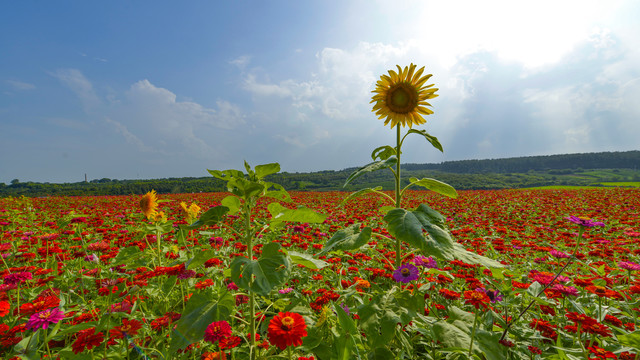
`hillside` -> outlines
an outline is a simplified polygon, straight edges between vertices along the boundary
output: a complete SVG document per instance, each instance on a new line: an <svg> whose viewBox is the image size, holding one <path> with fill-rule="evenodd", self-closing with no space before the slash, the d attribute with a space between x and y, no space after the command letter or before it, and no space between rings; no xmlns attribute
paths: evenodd
<svg viewBox="0 0 640 360"><path fill-rule="evenodd" d="M614 183L633 185L633 182L640 182L640 151L628 151L626 152L608 152L477 160L448 161L437 164L403 164L403 178L407 180L411 177L421 178L428 177L437 179L448 183L460 190L473 189L492 189L515 188L563 185L564 186L610 186ZM132 180L98 179L84 182L57 184L13 181L9 186L0 182L0 196L122 195L133 194L142 194L153 189L160 193L177 193L225 191L224 183L212 177L186 177L176 178L141 180ZM281 184L288 190L305 190L320 191L339 190L352 191L366 187L381 186L385 189L393 189L393 177L389 171L382 171L366 174L344 188L345 179L357 168L350 168L338 171L331 170L305 173L280 173L269 176L269 181Z"/></svg>

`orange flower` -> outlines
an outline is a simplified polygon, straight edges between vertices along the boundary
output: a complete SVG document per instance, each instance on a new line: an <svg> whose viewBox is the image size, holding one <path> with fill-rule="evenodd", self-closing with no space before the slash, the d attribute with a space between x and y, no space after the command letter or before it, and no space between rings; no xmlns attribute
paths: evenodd
<svg viewBox="0 0 640 360"><path fill-rule="evenodd" d="M151 190L153 191L148 192L141 198L140 202L140 206L142 211L145 216L149 219L156 214L156 210L158 206L157 197L155 190Z"/></svg>
<svg viewBox="0 0 640 360"><path fill-rule="evenodd" d="M287 312L279 312L270 322L268 326L268 332L269 342L273 345L277 346L280 350L284 350L286 347L291 345L298 346L302 345L302 338L307 336L306 325L305 321L300 314Z"/></svg>

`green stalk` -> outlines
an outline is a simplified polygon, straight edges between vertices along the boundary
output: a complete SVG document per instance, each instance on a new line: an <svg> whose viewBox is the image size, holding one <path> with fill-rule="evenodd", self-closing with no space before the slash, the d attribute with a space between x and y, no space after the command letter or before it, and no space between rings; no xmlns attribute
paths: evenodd
<svg viewBox="0 0 640 360"><path fill-rule="evenodd" d="M470 341L470 345L468 353L468 357L470 358L472 354L474 339L476 331L478 316L479 309L476 309L474 320L471 337Z"/></svg>
<svg viewBox="0 0 640 360"><path fill-rule="evenodd" d="M161 247L161 233L159 229L156 229L156 233L158 252L158 266L161 266L162 262L161 258L162 254ZM156 225L157 227L157 224Z"/></svg>
<svg viewBox="0 0 640 360"><path fill-rule="evenodd" d="M400 184L401 178L401 133L400 124L396 124L397 129L396 140L397 144L396 149L396 154L397 160L395 176L395 207L400 209L401 205L401 188L400 190L401 182ZM397 238L395 246L396 254L396 268L399 268L401 265L401 261L402 257L401 252L401 240Z"/></svg>
<svg viewBox="0 0 640 360"><path fill-rule="evenodd" d="M255 341L255 328L256 330L255 321L255 293L249 289L249 305L250 315L249 324L250 328L249 330L250 356L251 360L255 360L257 354L253 351L256 350ZM250 220L251 212L251 208L248 204L245 208L245 225L244 223L248 257L251 262L253 259L252 239L251 218Z"/></svg>

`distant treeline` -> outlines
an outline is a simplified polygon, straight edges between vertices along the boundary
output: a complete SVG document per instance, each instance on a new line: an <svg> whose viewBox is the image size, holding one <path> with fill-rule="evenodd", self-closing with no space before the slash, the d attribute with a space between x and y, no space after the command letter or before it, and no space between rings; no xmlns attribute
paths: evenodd
<svg viewBox="0 0 640 360"><path fill-rule="evenodd" d="M640 151L627 151L625 152L612 152L584 153L542 156L519 157L498 159L472 160L448 161L437 164L410 164L404 165L404 169L417 170L436 170L444 172L457 173L525 173L531 171L590 169L640 169Z"/></svg>
<svg viewBox="0 0 640 360"><path fill-rule="evenodd" d="M448 161L437 164L403 164L403 178L407 184L410 177L422 178L429 177L448 183L459 190L516 188L561 185L583 185L601 186L601 182L640 182L640 151L629 151L525 157L485 160ZM22 182L16 178L8 185L0 182L0 197L13 196L127 195L132 194L143 194L153 189L160 193L185 193L226 191L225 182L209 176L197 178L193 177L144 180L120 180L104 178L83 182L57 184L53 183ZM384 170L366 174L343 188L344 182L356 168L337 171L330 170L306 173L281 173L270 175L267 180L281 185L288 190L302 190L321 191L340 190L351 191L369 187L381 186L386 190L391 190L394 184L391 172Z"/></svg>

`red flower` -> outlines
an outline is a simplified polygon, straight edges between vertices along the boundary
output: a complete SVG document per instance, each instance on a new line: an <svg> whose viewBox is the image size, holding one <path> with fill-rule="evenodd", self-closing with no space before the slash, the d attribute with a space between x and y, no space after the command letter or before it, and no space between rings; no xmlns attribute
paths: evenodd
<svg viewBox="0 0 640 360"><path fill-rule="evenodd" d="M214 344L219 341L226 338L230 337L232 333L232 330L230 326L227 321L214 321L206 328L204 336L204 340Z"/></svg>
<svg viewBox="0 0 640 360"><path fill-rule="evenodd" d="M486 308L488 303L490 302L490 299L485 292L481 291L477 291L473 290L474 291L464 291L465 304L471 304L477 309L482 306L482 307Z"/></svg>
<svg viewBox="0 0 640 360"><path fill-rule="evenodd" d="M80 331L78 336L72 345L72 349L75 355L76 354L85 350L90 350L94 347L98 346L104 341L104 336L101 332L95 333L95 328L93 327L88 329Z"/></svg>
<svg viewBox="0 0 640 360"><path fill-rule="evenodd" d="M300 314L287 312L279 312L270 322L268 326L268 336L271 344L277 346L280 350L284 350L288 346L292 345L297 346L302 345L302 338L307 336L306 325L305 321Z"/></svg>
<svg viewBox="0 0 640 360"><path fill-rule="evenodd" d="M440 289L439 291L440 295L441 295L446 299L452 300L456 300L460 298L460 294L454 291L446 289Z"/></svg>
<svg viewBox="0 0 640 360"><path fill-rule="evenodd" d="M129 320L123 317L122 325L114 328L109 331L110 337L113 339L122 339L125 335L130 336L135 336L138 332L138 330L142 327L142 323L137 320Z"/></svg>
<svg viewBox="0 0 640 360"><path fill-rule="evenodd" d="M600 359L602 360L611 358L612 359L617 359L617 356L613 353L611 352L594 345L594 346L588 348L588 349L591 354L597 356L594 358L589 358L592 359Z"/></svg>
<svg viewBox="0 0 640 360"><path fill-rule="evenodd" d="M225 338L220 340L219 343L220 349L231 349L237 347L242 341L241 337L235 336L230 336L232 337Z"/></svg>
<svg viewBox="0 0 640 360"><path fill-rule="evenodd" d="M0 317L2 317L6 316L9 312L10 306L9 302L5 301L0 301Z"/></svg>

